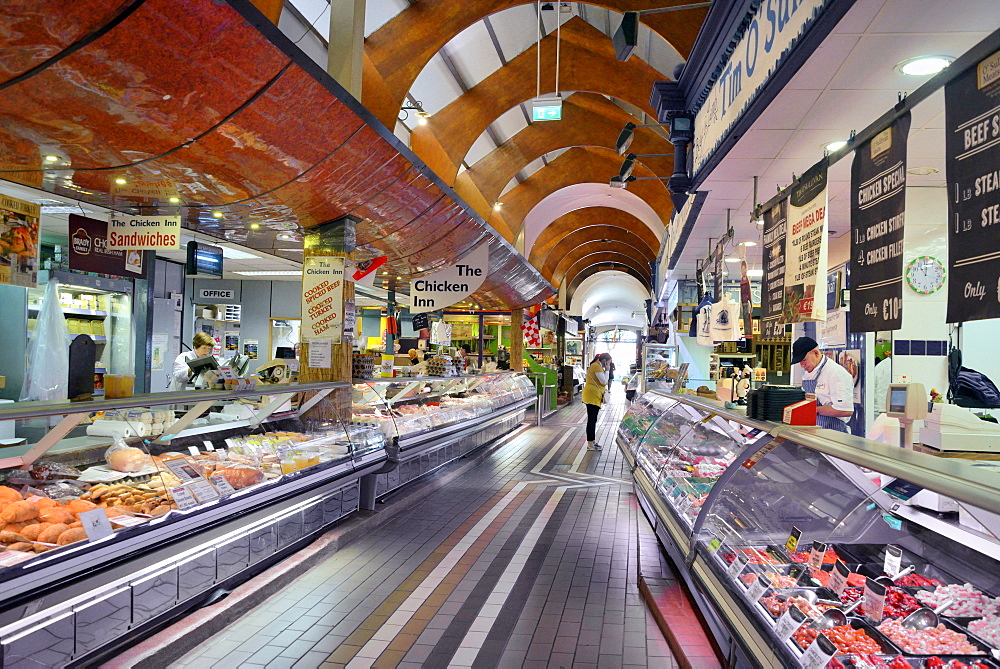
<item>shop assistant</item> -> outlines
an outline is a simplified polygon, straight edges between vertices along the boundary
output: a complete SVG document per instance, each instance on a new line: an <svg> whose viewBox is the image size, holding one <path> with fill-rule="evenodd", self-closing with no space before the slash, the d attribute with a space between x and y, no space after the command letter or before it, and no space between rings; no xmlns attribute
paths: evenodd
<svg viewBox="0 0 1000 669"><path fill-rule="evenodd" d="M215 345L214 338L203 332L199 332L194 335L192 342L193 350L182 353L175 358L172 377L173 377L172 390L184 390L187 384L190 374L190 370L187 364L188 361L209 355L212 351Z"/></svg>
<svg viewBox="0 0 1000 669"><path fill-rule="evenodd" d="M847 370L821 353L815 340L809 337L801 337L792 344L792 364L800 364L805 371L802 386L806 393L815 394L817 402L817 426L843 432L849 432L847 424L854 412L853 395L853 378Z"/></svg>

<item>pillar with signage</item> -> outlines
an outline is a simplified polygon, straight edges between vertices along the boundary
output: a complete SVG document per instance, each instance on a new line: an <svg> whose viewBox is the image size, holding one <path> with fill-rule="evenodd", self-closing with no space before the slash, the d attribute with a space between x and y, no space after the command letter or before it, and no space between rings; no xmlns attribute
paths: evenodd
<svg viewBox="0 0 1000 669"><path fill-rule="evenodd" d="M301 315L300 382L329 381L351 381L353 332L345 332L345 312L353 309L354 295L354 283L345 280L345 267L355 248L357 218L345 217L306 231L304 243ZM309 412L308 416L349 421L351 417L352 390L348 388L333 392Z"/></svg>
<svg viewBox="0 0 1000 669"><path fill-rule="evenodd" d="M523 371L523 362L524 340L522 332L522 327L524 323L523 312L522 308L516 308L511 311L510 364L510 369L514 371Z"/></svg>

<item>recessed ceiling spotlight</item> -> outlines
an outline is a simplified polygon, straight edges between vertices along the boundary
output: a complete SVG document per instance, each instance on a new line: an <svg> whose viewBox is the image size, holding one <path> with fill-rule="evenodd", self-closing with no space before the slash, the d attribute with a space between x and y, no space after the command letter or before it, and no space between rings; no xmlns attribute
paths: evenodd
<svg viewBox="0 0 1000 669"><path fill-rule="evenodd" d="M824 149L830 152L834 152L846 146L847 142L843 140L839 140L837 141L831 142L825 145Z"/></svg>
<svg viewBox="0 0 1000 669"><path fill-rule="evenodd" d="M948 56L922 56L913 58L903 61L896 66L896 69L904 75L915 76L924 76L936 74L948 67L954 59Z"/></svg>
<svg viewBox="0 0 1000 669"><path fill-rule="evenodd" d="M926 166L922 167L918 166L919 167L912 167L907 169L907 173L914 176L925 176L935 174L939 172L939 170L935 168Z"/></svg>
<svg viewBox="0 0 1000 669"><path fill-rule="evenodd" d="M57 162L61 159L57 156L53 155L48 155L44 156L44 161L55 163L53 162Z"/></svg>

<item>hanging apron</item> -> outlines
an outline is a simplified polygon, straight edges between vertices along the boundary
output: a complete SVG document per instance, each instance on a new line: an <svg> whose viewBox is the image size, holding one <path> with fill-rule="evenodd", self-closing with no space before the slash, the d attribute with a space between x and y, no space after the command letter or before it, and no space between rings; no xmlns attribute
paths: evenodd
<svg viewBox="0 0 1000 669"><path fill-rule="evenodd" d="M817 426L841 432L848 433L849 431L846 423L837 417L817 414ZM815 394L818 377L829 360L826 356L820 365L815 377L811 379L803 379L802 386L804 390L807 394Z"/></svg>

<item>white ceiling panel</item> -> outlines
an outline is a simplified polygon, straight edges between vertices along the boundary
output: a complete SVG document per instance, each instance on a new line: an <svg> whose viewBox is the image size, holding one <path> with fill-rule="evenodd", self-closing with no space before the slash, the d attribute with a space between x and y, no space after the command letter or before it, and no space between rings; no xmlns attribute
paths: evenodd
<svg viewBox="0 0 1000 669"><path fill-rule="evenodd" d="M487 133L483 133L473 144L470 148L464 159L467 164L472 165L496 148L496 146Z"/></svg>
<svg viewBox="0 0 1000 669"><path fill-rule="evenodd" d="M959 0L961 2L936 0L888 0L868 29L872 33L930 33L935 34L968 31L970 26L990 26L995 28L1000 17L1000 7L996 0Z"/></svg>
<svg viewBox="0 0 1000 669"><path fill-rule="evenodd" d="M821 90L827 87L858 41L857 35L835 33L829 36L810 59L803 65L786 88L799 89L817 89Z"/></svg>
<svg viewBox="0 0 1000 669"><path fill-rule="evenodd" d="M852 129L861 130L895 105L898 99L896 89L886 90L846 90L826 90L800 125L801 129L834 130L848 131ZM848 136L835 136L830 140L837 139L847 140Z"/></svg>
<svg viewBox="0 0 1000 669"><path fill-rule="evenodd" d="M381 27L391 19L410 6L406 0L373 0L366 3L365 28L365 37L369 36L376 30ZM330 0L308 0L311 2L321 2L328 5ZM304 0L292 0L296 4Z"/></svg>
<svg viewBox="0 0 1000 669"><path fill-rule="evenodd" d="M417 77L410 91L411 96L422 103L425 111L433 114L439 111L456 99L462 94L462 90L439 55L435 55Z"/></svg>
<svg viewBox="0 0 1000 669"><path fill-rule="evenodd" d="M864 2L856 2L838 24L836 28L836 33L841 34L861 34L865 32L881 10L886 0L869 0Z"/></svg>
<svg viewBox="0 0 1000 669"><path fill-rule="evenodd" d="M811 89L799 89L785 88L778 95L774 101L754 124L753 130L793 130L799 125L809 112L821 94L823 90Z"/></svg>
<svg viewBox="0 0 1000 669"><path fill-rule="evenodd" d="M767 159L777 157L782 148L795 131L791 130L770 130L753 128L742 137L738 143L730 152L727 157L731 156L736 159Z"/></svg>
<svg viewBox="0 0 1000 669"><path fill-rule="evenodd" d="M923 165L928 161L939 159L943 161L945 154L945 131L937 129L917 130L911 130L907 146L908 166Z"/></svg>
<svg viewBox="0 0 1000 669"><path fill-rule="evenodd" d="M508 110L494 121L492 125L501 140L506 141L528 126L525 118L524 113L519 105Z"/></svg>
<svg viewBox="0 0 1000 669"><path fill-rule="evenodd" d="M535 8L533 4L525 4L513 7L497 13L490 16L490 20L505 57L509 61L535 44L536 40L536 19Z"/></svg>
<svg viewBox="0 0 1000 669"><path fill-rule="evenodd" d="M943 130L945 126L944 105L944 93L943 89L939 89L915 107L912 111L912 129L939 129Z"/></svg>
<svg viewBox="0 0 1000 669"><path fill-rule="evenodd" d="M451 58L467 87L471 88L484 80L502 66L501 59L491 44L490 37L483 21L478 21L449 41L444 50Z"/></svg>

